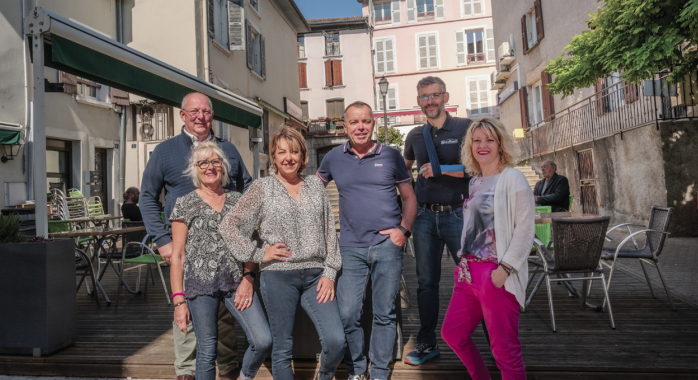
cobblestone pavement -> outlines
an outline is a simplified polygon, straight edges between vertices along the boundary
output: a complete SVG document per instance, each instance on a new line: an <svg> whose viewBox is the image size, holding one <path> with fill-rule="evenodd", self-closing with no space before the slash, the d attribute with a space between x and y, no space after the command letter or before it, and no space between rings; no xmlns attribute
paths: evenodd
<svg viewBox="0 0 698 380"><path fill-rule="evenodd" d="M672 296L698 308L698 238L667 238L663 250L659 258L659 263ZM649 292L639 259L620 259L616 267L638 279L645 285L639 285L637 291ZM663 285L656 269L649 265L644 265L652 283L656 297L666 297ZM612 235L616 240L616 244L622 240L624 234L618 234L618 239ZM640 240L638 244L644 244L644 240ZM628 249L633 246L629 243Z"/></svg>

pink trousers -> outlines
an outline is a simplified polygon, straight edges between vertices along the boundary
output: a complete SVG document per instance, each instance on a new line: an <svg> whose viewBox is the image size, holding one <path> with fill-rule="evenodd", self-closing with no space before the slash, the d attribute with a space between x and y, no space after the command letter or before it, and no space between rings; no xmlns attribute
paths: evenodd
<svg viewBox="0 0 698 380"><path fill-rule="evenodd" d="M466 367L473 380L490 380L490 374L478 349L470 336L483 318L490 336L491 349L502 375L502 379L526 379L525 369L522 357L521 345L518 336L519 304L514 295L502 288L495 287L491 279L491 272L497 268L495 263L468 262L472 278L472 284L457 281L458 267L454 272L455 287L442 327L441 334L446 343L455 351Z"/></svg>

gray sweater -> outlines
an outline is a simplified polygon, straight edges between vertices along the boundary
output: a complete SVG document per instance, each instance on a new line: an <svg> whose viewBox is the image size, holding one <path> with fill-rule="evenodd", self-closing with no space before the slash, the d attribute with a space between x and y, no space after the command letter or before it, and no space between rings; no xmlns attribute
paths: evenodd
<svg viewBox="0 0 698 380"><path fill-rule="evenodd" d="M296 201L288 192L285 186L274 174L253 182L234 208L223 220L220 227L220 232L236 259L242 262L253 261L259 263L261 271L270 270L280 271L316 268L324 268L323 276L335 281L337 271L341 268L341 258L332 209L322 181L316 176L302 176L304 182L301 187L300 202ZM288 246L292 256L284 262L280 261L262 262L267 244L273 245L281 242ZM250 239L256 226L259 226L259 235L264 244L260 249Z"/></svg>

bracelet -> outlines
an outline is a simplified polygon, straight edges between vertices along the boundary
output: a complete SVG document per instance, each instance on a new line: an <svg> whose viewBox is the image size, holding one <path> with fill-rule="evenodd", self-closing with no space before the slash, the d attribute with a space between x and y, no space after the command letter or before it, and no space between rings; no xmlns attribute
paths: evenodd
<svg viewBox="0 0 698 380"><path fill-rule="evenodd" d="M182 301L182 302L177 303L174 305L174 309L175 308L183 304L186 304L186 301Z"/></svg>
<svg viewBox="0 0 698 380"><path fill-rule="evenodd" d="M183 292L179 292L181 293L176 293L171 295L171 298L173 298L179 295L185 296L185 293Z"/></svg>
<svg viewBox="0 0 698 380"><path fill-rule="evenodd" d="M511 275L513 271L513 268L509 268L500 263L499 262L499 266L503 268L507 274L507 276Z"/></svg>
<svg viewBox="0 0 698 380"><path fill-rule="evenodd" d="M253 279L257 278L256 277L256 274L254 272L250 271L249 272L245 272L242 277L248 276L252 278Z"/></svg>

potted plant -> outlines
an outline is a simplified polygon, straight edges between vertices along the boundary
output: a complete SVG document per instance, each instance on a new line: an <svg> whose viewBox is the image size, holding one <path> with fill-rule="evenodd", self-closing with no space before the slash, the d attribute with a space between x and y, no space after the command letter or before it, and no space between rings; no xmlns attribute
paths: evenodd
<svg viewBox="0 0 698 380"><path fill-rule="evenodd" d="M28 241L20 232L20 221L18 216L0 216L0 290L0 305L2 305L2 323L0 323L0 354L31 354L35 356L47 355L73 343L77 337L77 305L75 285L75 247L73 239L46 240L41 236Z"/></svg>

